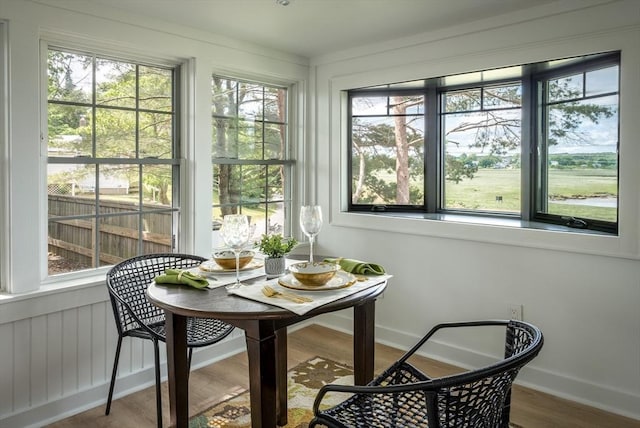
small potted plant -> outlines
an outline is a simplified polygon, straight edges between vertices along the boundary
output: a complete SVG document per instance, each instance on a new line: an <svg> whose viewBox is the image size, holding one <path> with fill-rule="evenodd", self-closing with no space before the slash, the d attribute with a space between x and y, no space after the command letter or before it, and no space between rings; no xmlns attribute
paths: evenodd
<svg viewBox="0 0 640 428"><path fill-rule="evenodd" d="M265 273L269 276L277 276L282 275L285 271L285 256L297 245L298 241L294 237L285 238L280 234L270 234L272 235L263 234L260 240L255 243L255 247L259 249L259 251L265 255Z"/></svg>

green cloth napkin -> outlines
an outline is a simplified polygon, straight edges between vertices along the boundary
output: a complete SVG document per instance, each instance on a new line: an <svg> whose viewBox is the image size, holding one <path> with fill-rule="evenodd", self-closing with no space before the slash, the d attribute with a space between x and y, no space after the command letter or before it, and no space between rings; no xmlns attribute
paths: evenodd
<svg viewBox="0 0 640 428"><path fill-rule="evenodd" d="M166 269L164 274L159 276L154 279L157 284L179 284L188 285L195 288L203 288L208 286L208 282L206 278L188 271L177 269Z"/></svg>
<svg viewBox="0 0 640 428"><path fill-rule="evenodd" d="M338 263L344 271L356 274L365 275L381 275L385 274L385 269L381 265L374 263L366 262L354 259L342 258L327 258L323 261L331 263Z"/></svg>

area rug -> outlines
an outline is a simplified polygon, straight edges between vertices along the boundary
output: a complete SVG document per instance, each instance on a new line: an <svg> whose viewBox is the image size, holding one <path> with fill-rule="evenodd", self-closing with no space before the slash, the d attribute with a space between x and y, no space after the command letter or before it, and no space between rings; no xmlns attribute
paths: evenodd
<svg viewBox="0 0 640 428"><path fill-rule="evenodd" d="M353 370L350 366L320 357L315 357L305 362L301 363L288 371L288 423L284 428L308 428L308 423L313 417L312 406L318 391L323 385L330 383L348 385L353 385ZM245 391L236 396L215 405L201 414L192 418L189 423L189 428L251 428L249 392ZM323 407L329 407L344 400L347 395L333 392L326 395L323 401ZM524 428L519 425L511 423L509 428Z"/></svg>
<svg viewBox="0 0 640 428"><path fill-rule="evenodd" d="M320 357L315 357L307 361L299 364L288 371L288 423L285 428L306 428L313 417L312 409L313 403L319 389L324 385L330 383L338 384L353 385L353 370L350 366ZM215 405L201 414L190 419L189 428L251 428L249 393L245 391L237 396ZM346 397L340 394L328 394L322 404L329 406L339 403Z"/></svg>

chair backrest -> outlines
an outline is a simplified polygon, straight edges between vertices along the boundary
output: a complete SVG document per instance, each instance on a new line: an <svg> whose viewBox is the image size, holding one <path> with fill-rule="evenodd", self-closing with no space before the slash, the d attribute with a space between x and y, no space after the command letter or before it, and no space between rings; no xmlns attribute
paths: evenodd
<svg viewBox="0 0 640 428"><path fill-rule="evenodd" d="M530 324L514 320L510 320L506 326L505 349L505 358L492 365L442 379L436 393L436 400L431 403L433 407L437 406L438 421L430 422L428 426L489 428L500 427L509 428L509 421L511 388L519 370L538 354L543 344L542 332L536 327Z"/></svg>
<svg viewBox="0 0 640 428"><path fill-rule="evenodd" d="M107 273L106 281L119 334L124 335L129 331L164 322L164 311L149 302L146 296L146 290L156 276L163 274L166 269L186 269L198 266L207 259L198 256L183 254L164 253L144 255L125 260L112 267Z"/></svg>

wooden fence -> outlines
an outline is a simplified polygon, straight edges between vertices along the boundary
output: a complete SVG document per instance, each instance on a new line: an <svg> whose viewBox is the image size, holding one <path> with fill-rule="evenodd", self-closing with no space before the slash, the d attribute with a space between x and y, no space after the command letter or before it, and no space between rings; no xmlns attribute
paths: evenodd
<svg viewBox="0 0 640 428"><path fill-rule="evenodd" d="M96 205L93 197L58 195L49 195L48 252L68 260L89 267L115 264L124 259L138 255L139 229L140 214L132 213L139 210L137 204L128 202L108 201L101 201L99 205L100 213L108 216L99 218L99 225L92 219L55 220L56 217L94 214ZM172 212L142 214L142 253L170 252L172 247L171 243L172 229ZM96 235L95 229L99 226L99 263L95 259ZM157 208L157 204L142 207L146 209ZM129 211L133 214L120 214Z"/></svg>

